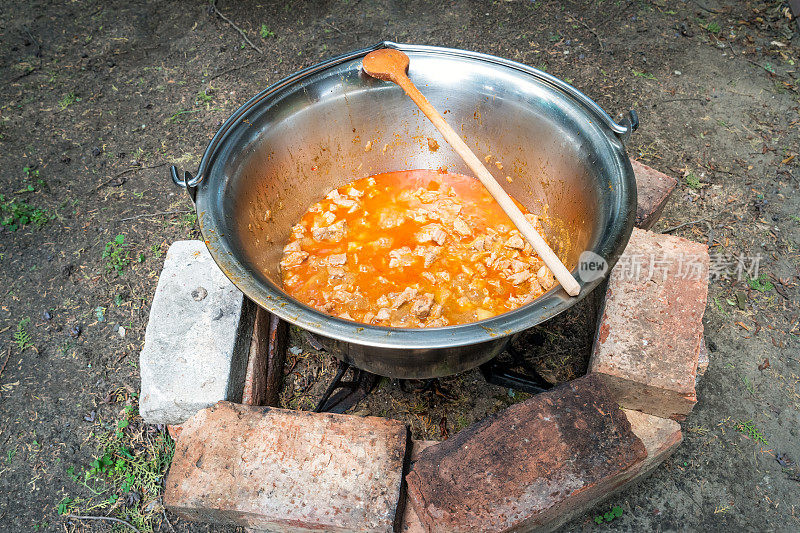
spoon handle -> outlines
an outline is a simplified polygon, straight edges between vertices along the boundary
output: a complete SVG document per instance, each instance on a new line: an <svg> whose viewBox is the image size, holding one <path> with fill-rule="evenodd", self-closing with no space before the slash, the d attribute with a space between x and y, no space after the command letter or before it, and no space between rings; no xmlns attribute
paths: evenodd
<svg viewBox="0 0 800 533"><path fill-rule="evenodd" d="M511 198L459 135L452 128L405 74L395 74L393 81L401 87L439 131L445 139L465 162L523 235L569 295L574 296L578 295L580 291L580 285L571 274L530 222L525 217Z"/></svg>

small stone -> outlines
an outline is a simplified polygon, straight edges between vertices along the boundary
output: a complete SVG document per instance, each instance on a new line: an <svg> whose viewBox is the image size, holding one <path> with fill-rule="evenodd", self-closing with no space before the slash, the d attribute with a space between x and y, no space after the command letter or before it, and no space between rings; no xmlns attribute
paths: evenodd
<svg viewBox="0 0 800 533"><path fill-rule="evenodd" d="M74 338L78 338L81 334L82 330L81 326L77 324L70 328L70 336Z"/></svg>
<svg viewBox="0 0 800 533"><path fill-rule="evenodd" d="M165 485L164 502L168 509L185 519L247 527L269 531L342 531L395 532L408 435L407 427L400 422L382 418L305 412L220 402L213 407L202 410L184 424L175 447L175 453Z"/></svg>
<svg viewBox="0 0 800 533"><path fill-rule="evenodd" d="M92 155L96 157L100 156L102 154L102 150L98 147L94 147L92 151Z"/></svg>
<svg viewBox="0 0 800 533"><path fill-rule="evenodd" d="M589 367L590 372L596 373L610 389L620 406L666 418L683 419L696 403L695 379L703 338L703 316L707 301L709 258L707 246L677 237L634 229L626 250L611 272Z"/></svg>
<svg viewBox="0 0 800 533"><path fill-rule="evenodd" d="M200 286L193 290L191 294L193 299L196 301L202 301L208 294L207 290L204 287Z"/></svg>
<svg viewBox="0 0 800 533"><path fill-rule="evenodd" d="M118 331L119 336L122 338L124 338L126 334L126 330L123 326L119 326Z"/></svg>
<svg viewBox="0 0 800 533"><path fill-rule="evenodd" d="M163 505L160 498L153 500L146 505L143 510L145 514L149 513L153 513L160 514L164 509Z"/></svg>
<svg viewBox="0 0 800 533"><path fill-rule="evenodd" d="M674 73L676 76L680 76L682 73L681 71L677 70L675 70Z"/></svg>
<svg viewBox="0 0 800 533"><path fill-rule="evenodd" d="M49 310L44 310L42 314L42 319L46 321L48 321L52 320L52 315Z"/></svg>
<svg viewBox="0 0 800 533"><path fill-rule="evenodd" d="M697 387L704 375L710 363L710 353L709 349L706 344L704 337L700 344L700 350L698 356L697 373L696 371L695 386Z"/></svg>

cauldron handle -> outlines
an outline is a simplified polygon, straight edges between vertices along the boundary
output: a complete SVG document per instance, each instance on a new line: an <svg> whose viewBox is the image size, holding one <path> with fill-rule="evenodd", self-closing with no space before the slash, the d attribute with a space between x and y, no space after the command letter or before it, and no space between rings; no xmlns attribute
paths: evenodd
<svg viewBox="0 0 800 533"><path fill-rule="evenodd" d="M628 142L632 133L638 129L639 125L639 121L637 112L631 108L622 118L617 121L618 125L624 127L624 132L615 131L618 137L625 146Z"/></svg>
<svg viewBox="0 0 800 533"><path fill-rule="evenodd" d="M190 172L186 171L183 172L183 178L180 177L178 169L174 164L170 168L170 172L173 182L178 186L187 190L187 192L194 203L197 191L197 185L201 180L193 176Z"/></svg>

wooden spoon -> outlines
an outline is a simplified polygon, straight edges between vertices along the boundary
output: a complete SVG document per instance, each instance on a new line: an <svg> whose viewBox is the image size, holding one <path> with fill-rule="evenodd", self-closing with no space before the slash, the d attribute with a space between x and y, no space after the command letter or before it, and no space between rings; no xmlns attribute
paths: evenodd
<svg viewBox="0 0 800 533"><path fill-rule="evenodd" d="M429 102L408 77L409 57L401 51L393 49L380 49L367 54L363 60L363 70L370 76L399 85L440 132L446 140L474 173L530 244L569 295L576 296L580 291L580 286L561 261L522 213L510 197L461 138Z"/></svg>

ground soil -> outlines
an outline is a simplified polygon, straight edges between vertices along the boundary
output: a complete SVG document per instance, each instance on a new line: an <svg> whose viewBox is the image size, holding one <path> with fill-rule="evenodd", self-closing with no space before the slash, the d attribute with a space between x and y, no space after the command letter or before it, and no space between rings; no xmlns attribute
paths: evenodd
<svg viewBox="0 0 800 533"><path fill-rule="evenodd" d="M761 257L762 282L748 283L734 275L712 280L705 324L711 364L698 389L699 403L683 425L684 441L677 453L644 481L567 526L567 530L798 531L800 522L798 305L800 213L798 31L784 2L654 1L597 0L590 2L501 1L476 3L461 0L438 3L353 0L336 2L218 2L222 20L205 1L7 1L0 9L0 190L6 223L0 228L0 529L7 531L107 531L110 522L68 519L58 514L59 502L93 497L79 476L97 454L97 437L114 426L139 389L138 356L163 255L171 241L200 236L190 200L167 179L169 163L192 170L221 122L252 95L283 76L328 57L385 39L470 49L525 62L569 81L613 114L635 108L642 121L628 148L630 155L680 180L657 229L709 244L715 255ZM403 392L392 382L383 382L378 396L352 409L407 419L416 437L445 438L467 423L520 398L518 394L483 384L477 371L444 381L455 400L430 392ZM575 314L532 340L552 343L532 356L547 379L560 382L584 372L591 319ZM303 369L332 367L325 355L295 356L301 359L289 377L284 398L319 386L326 373L302 374ZM161 511L157 501L149 507L157 531L228 531L214 526L187 523ZM134 419L124 435L133 443L164 430ZM83 513L118 515L127 506L146 505L127 494L114 509L82 509ZM598 527L592 518L616 504L624 515ZM103 257L118 234L124 236L122 257Z"/></svg>

